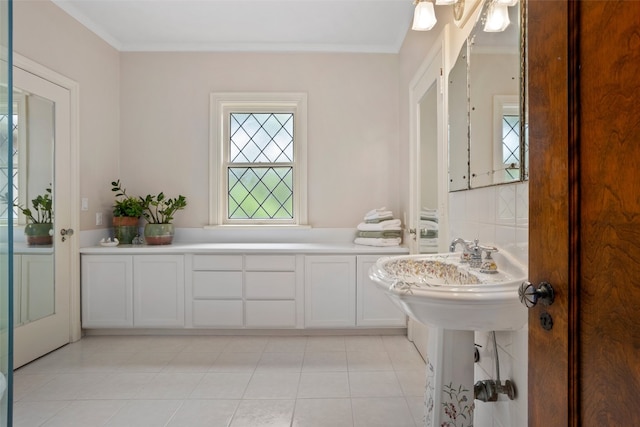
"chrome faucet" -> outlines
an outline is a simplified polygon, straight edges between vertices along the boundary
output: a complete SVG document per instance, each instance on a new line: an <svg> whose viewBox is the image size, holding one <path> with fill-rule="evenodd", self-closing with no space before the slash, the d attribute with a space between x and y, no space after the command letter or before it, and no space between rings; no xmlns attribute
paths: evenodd
<svg viewBox="0 0 640 427"><path fill-rule="evenodd" d="M479 245L479 240L475 238L473 242L460 238L455 238L450 245L450 252L455 252L457 245L461 244L463 248L460 261L463 263L469 263L470 268L479 268L481 273L497 273L497 265L490 254L498 251L497 247ZM486 253L484 261L482 257L483 252Z"/></svg>
<svg viewBox="0 0 640 427"><path fill-rule="evenodd" d="M462 245L462 252L460 261L464 263L468 263L471 255L471 249L472 242L461 238L455 238L450 245L450 252L455 252L456 248L458 244Z"/></svg>

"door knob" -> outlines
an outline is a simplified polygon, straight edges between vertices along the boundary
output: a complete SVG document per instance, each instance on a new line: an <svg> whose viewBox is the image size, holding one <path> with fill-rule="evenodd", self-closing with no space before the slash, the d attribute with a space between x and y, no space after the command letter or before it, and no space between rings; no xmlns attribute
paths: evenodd
<svg viewBox="0 0 640 427"><path fill-rule="evenodd" d="M74 234L74 230L70 228L66 229L61 229L60 232L61 236L63 236L61 240L64 242L66 240L66 236L71 236Z"/></svg>
<svg viewBox="0 0 640 427"><path fill-rule="evenodd" d="M547 282L541 282L539 286L536 289L535 285L528 281L524 281L520 286L518 291L520 302L528 308L531 308L539 302L546 306L553 304L555 295L552 286Z"/></svg>

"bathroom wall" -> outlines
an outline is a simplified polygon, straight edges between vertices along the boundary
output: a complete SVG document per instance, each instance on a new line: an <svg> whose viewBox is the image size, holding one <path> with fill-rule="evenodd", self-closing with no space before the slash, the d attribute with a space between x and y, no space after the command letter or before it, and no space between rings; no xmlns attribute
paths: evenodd
<svg viewBox="0 0 640 427"><path fill-rule="evenodd" d="M43 1L18 1L13 3L14 31L14 51L21 55L77 82L80 87L79 93L80 119L79 127L80 185L80 197L89 197L89 210L80 212L80 230L95 227L95 213L111 205L113 199L108 183L117 175L119 159L119 52L47 0Z"/></svg>
<svg viewBox="0 0 640 427"><path fill-rule="evenodd" d="M500 247L513 254L526 266L528 261L528 182L449 193L450 236L469 239L478 238L481 243ZM490 403L476 402L475 425L485 427L527 426L527 378L528 356L528 328L526 326L520 330L512 332L500 332L496 334L499 356L501 381L509 379L515 383L517 398L511 402L506 396L501 396L498 402ZM480 344L480 363L476 364L475 374L476 380L492 378L496 377L493 345L489 333L476 333L475 343Z"/></svg>
<svg viewBox="0 0 640 427"><path fill-rule="evenodd" d="M122 52L121 57L121 159L120 177L130 193L146 194L163 190L170 195L185 194L190 205L176 216L176 227L201 227L208 224L209 206L209 97L212 92L254 91L261 92L306 92L308 96L308 215L312 227L354 228L371 208L384 206L397 212L399 203L397 190L401 185L398 174L399 115L398 56L393 54L267 53L158 53Z"/></svg>

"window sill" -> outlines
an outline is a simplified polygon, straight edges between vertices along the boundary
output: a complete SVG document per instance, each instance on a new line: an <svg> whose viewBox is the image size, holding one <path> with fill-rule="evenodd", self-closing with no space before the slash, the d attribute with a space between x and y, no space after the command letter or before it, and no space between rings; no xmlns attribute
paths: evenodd
<svg viewBox="0 0 640 427"><path fill-rule="evenodd" d="M309 225L285 224L220 224L217 225L205 225L203 228L206 230L224 229L231 230L240 230L244 229L251 230L259 229L263 230L274 229L274 230L281 229L293 230L298 229L303 230L307 230L313 227Z"/></svg>

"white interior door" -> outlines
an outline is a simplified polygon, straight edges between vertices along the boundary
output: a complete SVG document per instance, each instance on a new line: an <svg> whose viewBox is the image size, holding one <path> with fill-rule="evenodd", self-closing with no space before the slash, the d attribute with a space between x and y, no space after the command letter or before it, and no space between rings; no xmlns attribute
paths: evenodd
<svg viewBox="0 0 640 427"><path fill-rule="evenodd" d="M69 233L72 213L71 180L71 95L69 90L23 69L14 66L14 89L17 101L25 103L16 110L23 116L18 116L18 149L21 153L17 164L20 204L31 206L31 200L51 186L53 202L53 244L32 246L18 242L14 244L15 253L21 260L21 270L18 280L14 281L14 289L21 295L20 320L16 324L14 335L14 368L21 366L51 351L64 345L70 341L70 293L72 257L72 247ZM16 235L23 233L24 222L22 217L23 225L18 225L14 231Z"/></svg>

